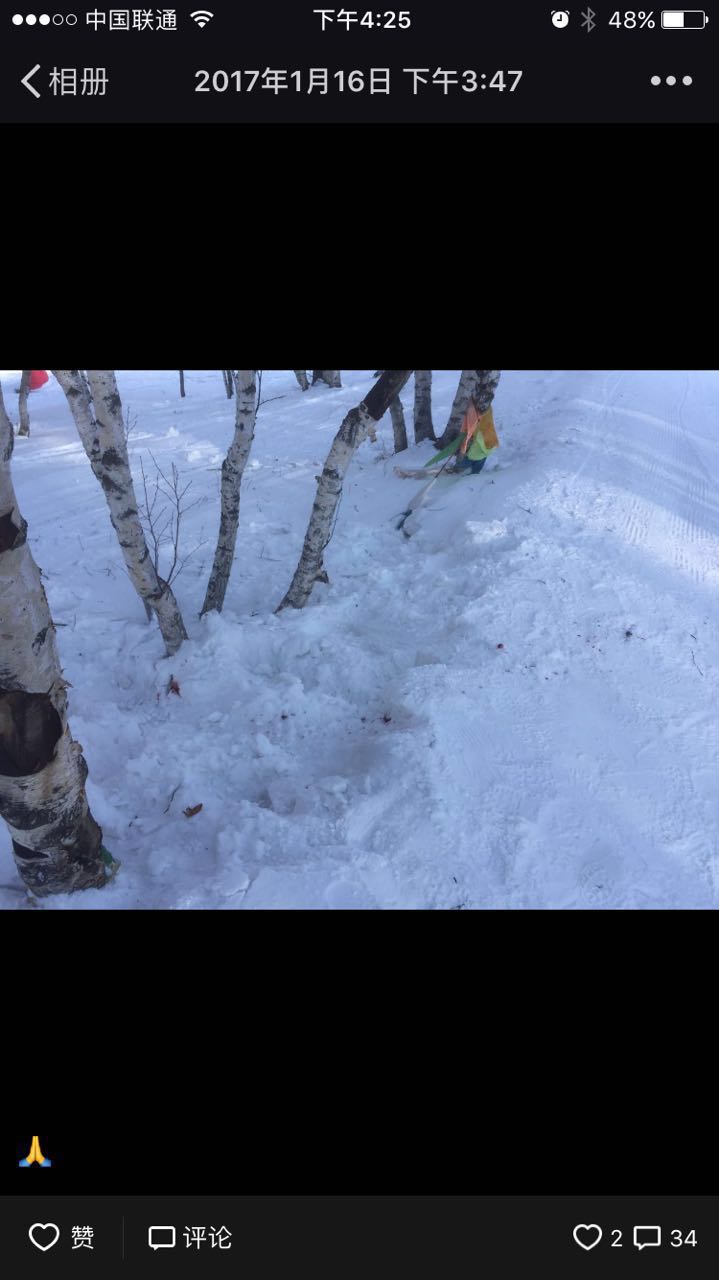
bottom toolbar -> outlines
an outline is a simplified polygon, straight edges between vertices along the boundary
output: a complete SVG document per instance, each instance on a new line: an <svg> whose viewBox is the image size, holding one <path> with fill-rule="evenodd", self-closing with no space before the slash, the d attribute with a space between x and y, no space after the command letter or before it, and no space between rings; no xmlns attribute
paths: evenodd
<svg viewBox="0 0 719 1280"><path fill-rule="evenodd" d="M38 1195L5 1197L0 1203L0 1262L8 1274L60 1268L64 1277L98 1262L98 1276L139 1265L142 1276L166 1265L204 1275L208 1269L239 1267L252 1280L286 1280L287 1275L309 1272L315 1280L337 1280L338 1275L376 1280L397 1280L397 1275L442 1276L443 1280L475 1280L479 1274L518 1274L529 1265L540 1274L597 1274L596 1264L584 1260L602 1254L601 1277L632 1273L657 1277L715 1277L719 1272L719 1197L383 1196L84 1197Z"/></svg>

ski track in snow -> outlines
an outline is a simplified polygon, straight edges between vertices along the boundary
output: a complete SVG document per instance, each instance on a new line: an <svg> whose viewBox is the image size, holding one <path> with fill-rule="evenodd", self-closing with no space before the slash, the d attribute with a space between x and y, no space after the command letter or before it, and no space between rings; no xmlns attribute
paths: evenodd
<svg viewBox="0 0 719 1280"><path fill-rule="evenodd" d="M503 378L495 410L502 446L481 475L436 487L409 543L392 526L415 482L394 479L390 424L353 461L327 563L331 581L302 613L272 614L295 568L321 463L342 417L371 384L368 372L346 372L343 390L299 393L289 373L266 373L262 394L282 398L264 407L243 489L239 548L224 616L197 621L217 532L219 472L233 418L218 374L188 372L188 400L178 400L174 374L119 374L120 390L139 421L130 441L134 466L149 448L163 467L175 459L200 501L188 520L187 545L201 544L176 585L191 641L169 662L127 579L102 500L54 385L30 400L34 434L15 448L14 472L34 551L44 573L71 695L70 721L90 763L89 801L123 870L103 892L45 901L42 909L140 908L521 909L712 908L718 903L717 805L713 775L717 748L719 505L714 497L719 469L719 373L509 372ZM0 906L23 907L5 832L0 841ZM458 374L435 374L435 421L448 415ZM407 466L421 465L432 452L427 445L407 453ZM165 694L171 673L180 682L181 698ZM200 803L203 813L188 820L182 810ZM11 408L13 380L3 386Z"/></svg>

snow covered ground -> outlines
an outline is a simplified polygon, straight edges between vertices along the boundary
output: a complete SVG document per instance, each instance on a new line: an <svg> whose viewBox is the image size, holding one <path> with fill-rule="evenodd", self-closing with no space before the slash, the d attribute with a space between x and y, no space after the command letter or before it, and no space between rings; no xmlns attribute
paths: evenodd
<svg viewBox="0 0 719 1280"><path fill-rule="evenodd" d="M175 586L191 639L170 662L128 581L104 503L55 382L31 397L32 436L16 443L13 474L35 555L43 570L71 698L70 722L89 763L88 795L111 852L123 862L117 881L101 891L43 901L41 909L248 908L712 908L719 902L719 715L719 372L506 371L494 406L502 447L481 475L437 486L410 542L392 524L417 485L394 478L390 419L354 459L326 563L332 585L318 587L307 610L274 615L297 562L321 464L341 419L373 383L371 371L343 371L344 389L300 392L290 371L265 373L256 442L244 485L238 551L225 614L199 620L219 520L219 471L234 421L219 372L189 371L184 402L175 372L120 372L120 390L138 424L130 439L133 467L151 450L163 468L175 460L200 502L187 520L185 550L201 543ZM4 825L0 824L0 907L25 908ZM435 373L435 425L446 422L459 371ZM17 374L3 374L6 403L15 416ZM428 444L402 455L403 465L420 465L434 450ZM173 674L182 696L165 693ZM403 398L411 419L412 384Z"/></svg>

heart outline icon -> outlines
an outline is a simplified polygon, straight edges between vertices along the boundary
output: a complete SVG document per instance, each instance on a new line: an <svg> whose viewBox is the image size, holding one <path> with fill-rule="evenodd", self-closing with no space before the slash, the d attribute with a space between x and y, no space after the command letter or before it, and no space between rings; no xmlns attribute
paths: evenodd
<svg viewBox="0 0 719 1280"><path fill-rule="evenodd" d="M602 1228L597 1224L577 1224L573 1231L573 1238L578 1245L586 1251L589 1251L599 1244L602 1238ZM598 1233L596 1237L591 1243L586 1243L579 1238L578 1231L590 1231Z"/></svg>
<svg viewBox="0 0 719 1280"><path fill-rule="evenodd" d="M42 1251L47 1251L56 1245L60 1236L60 1230L56 1224L48 1224L34 1223L29 1230L29 1237L31 1241L36 1247ZM36 1229L44 1231L50 1230L54 1230L55 1236L50 1244L40 1244L34 1237L34 1233Z"/></svg>

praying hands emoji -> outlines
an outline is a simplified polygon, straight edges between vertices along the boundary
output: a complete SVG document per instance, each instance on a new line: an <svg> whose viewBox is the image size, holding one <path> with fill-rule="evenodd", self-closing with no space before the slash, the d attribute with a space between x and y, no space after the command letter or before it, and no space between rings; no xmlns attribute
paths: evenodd
<svg viewBox="0 0 719 1280"><path fill-rule="evenodd" d="M33 1136L32 1143L28 1156L19 1162L19 1167L28 1167L34 1163L36 1163L42 1167L48 1168L52 1166L52 1161L43 1155L40 1146L38 1136Z"/></svg>

